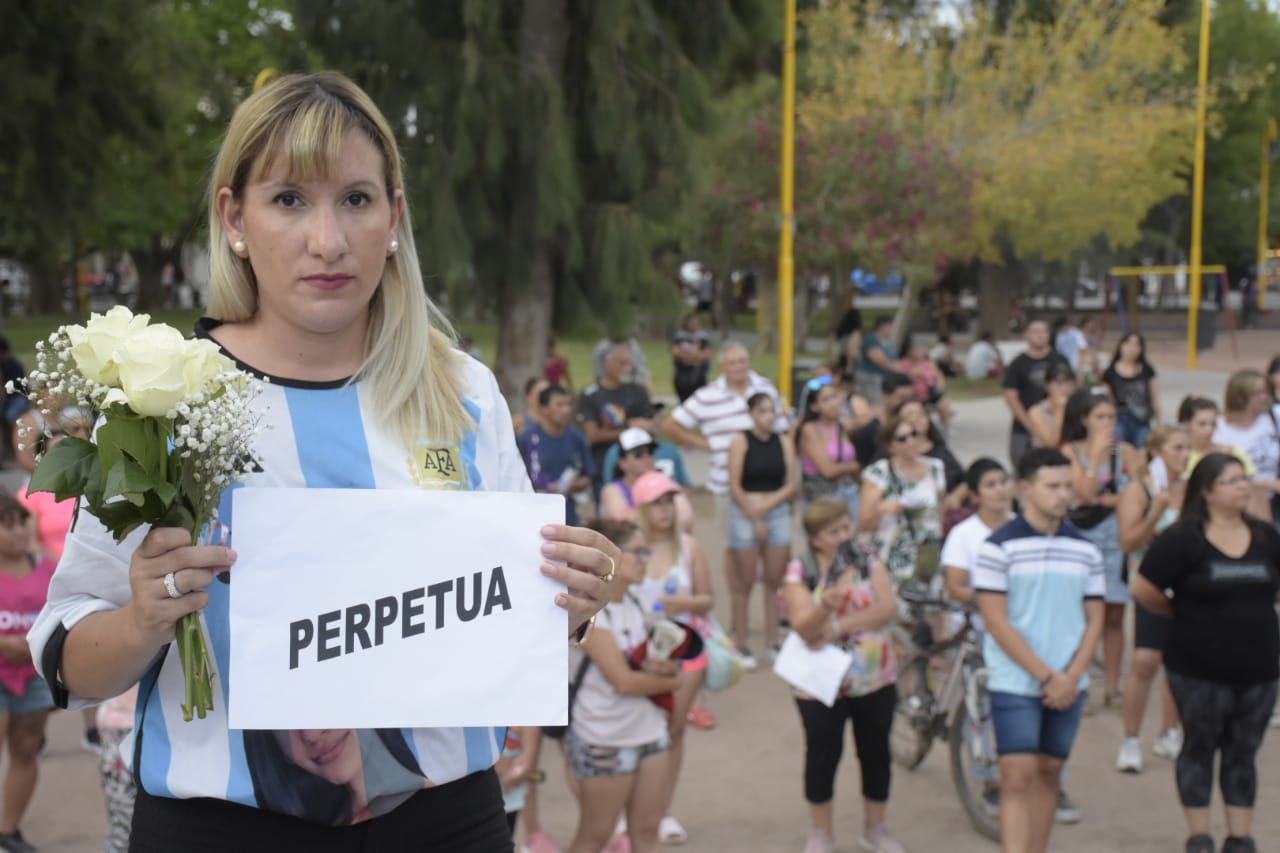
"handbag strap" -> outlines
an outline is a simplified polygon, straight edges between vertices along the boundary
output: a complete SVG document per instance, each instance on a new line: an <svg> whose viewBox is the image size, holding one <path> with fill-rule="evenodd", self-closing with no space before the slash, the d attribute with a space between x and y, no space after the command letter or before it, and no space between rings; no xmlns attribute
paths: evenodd
<svg viewBox="0 0 1280 853"><path fill-rule="evenodd" d="M569 713L571 714L575 702L576 696L583 683L591 662L590 658L584 650L582 660L569 687L568 700Z"/></svg>

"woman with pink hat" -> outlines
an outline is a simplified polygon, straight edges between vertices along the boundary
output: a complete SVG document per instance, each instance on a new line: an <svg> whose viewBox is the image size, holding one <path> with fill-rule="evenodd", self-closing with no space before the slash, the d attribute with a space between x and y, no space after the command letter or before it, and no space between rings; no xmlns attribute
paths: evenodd
<svg viewBox="0 0 1280 853"><path fill-rule="evenodd" d="M657 471L651 471L638 478L633 492L638 507L637 522L644 533L650 552L645 564L645 578L631 589L652 613L660 605L665 616L694 628L703 636L709 636L710 624L709 616L714 602L709 566L704 553L694 538L678 527L677 499L683 497L681 488L674 480ZM705 652L696 658L684 662L680 688L675 693L675 702L668 724L671 746L670 776L666 794L666 810L659 829L660 839L665 843L683 843L689 837L684 828L670 813L683 756L683 738L687 722L704 729L714 727L716 721L710 711L694 702L705 681L707 658Z"/></svg>

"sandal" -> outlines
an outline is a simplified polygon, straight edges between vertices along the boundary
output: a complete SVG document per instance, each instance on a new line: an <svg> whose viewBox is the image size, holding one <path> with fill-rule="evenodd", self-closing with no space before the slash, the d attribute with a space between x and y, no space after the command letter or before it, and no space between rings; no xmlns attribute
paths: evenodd
<svg viewBox="0 0 1280 853"><path fill-rule="evenodd" d="M717 720L714 714L704 706L698 705L692 705L687 714L687 720L689 724L697 728L706 730L713 729L717 724Z"/></svg>
<svg viewBox="0 0 1280 853"><path fill-rule="evenodd" d="M668 815L661 819L658 833L660 842L665 845L681 845L688 841L688 833L676 818Z"/></svg>

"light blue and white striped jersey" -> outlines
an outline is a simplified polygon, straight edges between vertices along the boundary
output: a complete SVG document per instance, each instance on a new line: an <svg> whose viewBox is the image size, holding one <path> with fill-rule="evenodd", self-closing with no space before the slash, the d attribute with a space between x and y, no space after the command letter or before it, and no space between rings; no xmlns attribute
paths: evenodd
<svg viewBox="0 0 1280 853"><path fill-rule="evenodd" d="M138 780L149 794L177 798L210 797L286 813L321 823L344 824L387 812L426 785L440 785L491 767L503 750L506 729L481 727L334 733L254 733L228 729L226 717L229 656L228 605L234 570L214 583L204 615L216 672L213 712L203 720L182 721L184 678L174 644L141 680L137 706ZM303 383L273 378L253 404L269 425L255 444L264 468L236 487L409 489L428 488L522 492L532 491L515 439L508 409L491 372L475 359L462 358L457 368L463 377L465 405L476 424L460 442L419 441L410 452L396 435L372 421L368 387L361 383ZM41 666L44 646L93 612L121 607L130 599L129 564L145 533L137 530L118 546L96 518L80 512L51 585L48 603L29 634L36 666ZM367 805L322 780L319 766L347 749L363 769ZM235 543L230 489L222 495L218 521L208 538ZM70 708L88 704L72 695ZM359 571L376 571L377 566L360 566Z"/></svg>
<svg viewBox="0 0 1280 853"><path fill-rule="evenodd" d="M1047 536L1033 528L1020 514L994 532L980 547L972 578L975 592L1006 594L1008 621L1043 662L1057 671L1065 671L1083 639L1086 623L1084 600L1102 600L1106 588L1101 552L1065 520L1055 535ZM1043 692L1038 680L1013 661L988 631L984 641L984 655L989 674L989 690L1037 697ZM1082 690L1088 685L1087 674L1080 686Z"/></svg>

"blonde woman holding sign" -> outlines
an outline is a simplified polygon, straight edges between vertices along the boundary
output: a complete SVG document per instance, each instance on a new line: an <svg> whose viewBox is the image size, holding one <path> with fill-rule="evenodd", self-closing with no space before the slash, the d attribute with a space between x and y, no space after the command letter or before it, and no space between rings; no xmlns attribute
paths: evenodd
<svg viewBox="0 0 1280 853"><path fill-rule="evenodd" d="M510 414L490 371L454 348L452 331L425 294L404 194L400 157L389 124L363 91L339 75L281 76L247 99L234 115L214 166L210 188L210 318L200 321L196 333L215 341L246 370L271 380L253 404L268 409L273 427L255 441L264 469L251 475L243 487L532 491L515 443ZM293 772L267 749L247 760L244 733L227 727L229 585L236 554L224 544L236 525L228 489L212 534L195 547L183 529L139 530L118 545L95 519L81 513L51 586L48 605L29 634L34 658L61 705L75 707L118 694L140 680L135 770L138 787L131 851L350 850L350 823L361 822L366 847L383 851L499 851L512 849L499 782L492 768L503 745L502 728L393 729L392 734L288 735L276 743L306 740L311 750L291 750L290 767L326 780L336 759L364 769L342 777L346 807L330 809L323 794L331 785L271 786L266 781ZM568 635L580 638L603 601L620 550L595 532L555 525L544 530L543 573L564 585L555 602L568 611ZM178 618L202 610L216 671L214 710L205 718L184 723L179 712L183 682L179 658L171 649ZM314 582L308 566L297 566L299 584Z"/></svg>

